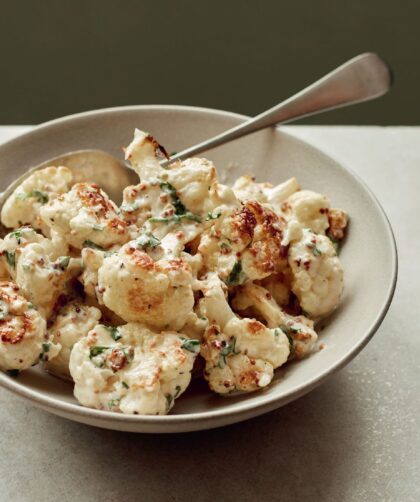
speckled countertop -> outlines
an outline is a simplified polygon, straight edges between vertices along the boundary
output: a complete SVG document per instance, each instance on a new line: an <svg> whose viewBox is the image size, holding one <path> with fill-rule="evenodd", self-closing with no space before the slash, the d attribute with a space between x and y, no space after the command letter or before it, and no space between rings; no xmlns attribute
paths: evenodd
<svg viewBox="0 0 420 502"><path fill-rule="evenodd" d="M276 411L246 422L216 430L168 436L131 434L97 429L68 421L40 410L0 388L0 501L166 501L258 501L262 500L325 501L420 501L420 398L420 328L416 318L420 305L420 127L346 127L290 126L285 129L320 148L359 174L374 191L388 215L395 232L399 251L400 269L396 293L389 313L375 337L355 360L323 385L304 397ZM27 127L0 127L0 142L19 134Z"/></svg>

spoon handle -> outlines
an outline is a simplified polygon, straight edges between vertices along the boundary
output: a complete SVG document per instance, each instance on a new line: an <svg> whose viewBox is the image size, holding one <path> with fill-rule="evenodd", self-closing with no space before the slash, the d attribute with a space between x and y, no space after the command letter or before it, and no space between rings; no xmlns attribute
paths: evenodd
<svg viewBox="0 0 420 502"><path fill-rule="evenodd" d="M389 90L392 84L392 71L376 53L366 53L353 58L304 89L281 103L239 125L196 145L182 151L172 156L169 161L187 158L258 130L281 123L285 123L329 110L369 100L383 95ZM168 164L167 160L162 164Z"/></svg>

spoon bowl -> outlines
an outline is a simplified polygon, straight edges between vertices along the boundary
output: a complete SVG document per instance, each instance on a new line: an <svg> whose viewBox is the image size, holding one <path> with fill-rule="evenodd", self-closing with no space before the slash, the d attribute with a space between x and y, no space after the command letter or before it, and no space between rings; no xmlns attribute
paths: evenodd
<svg viewBox="0 0 420 502"><path fill-rule="evenodd" d="M86 149L66 153L43 162L36 166L31 168L9 185L5 191L0 194L0 209L6 200L20 184L34 172L49 166L66 166L72 171L74 183L85 182L97 183L109 196L118 206L122 200L122 192L125 187L140 182L137 174L127 166L124 162L119 160L111 154L101 150L93 149Z"/></svg>

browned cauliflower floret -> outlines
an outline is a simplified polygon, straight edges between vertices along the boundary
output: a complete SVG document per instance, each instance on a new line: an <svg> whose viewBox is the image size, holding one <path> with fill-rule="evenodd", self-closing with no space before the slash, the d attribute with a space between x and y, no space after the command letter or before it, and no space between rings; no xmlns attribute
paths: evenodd
<svg viewBox="0 0 420 502"><path fill-rule="evenodd" d="M48 234L48 226L45 224L40 216L40 209L46 204L54 199L59 195L68 191L72 180L72 172L66 167L61 166L59 167L48 167L44 169L36 171L21 183L6 201L3 206L1 213L1 221L7 228L16 228L25 225L29 225L36 229L42 230L44 234Z"/></svg>
<svg viewBox="0 0 420 502"><path fill-rule="evenodd" d="M203 282L202 289L204 296L199 302L199 313L207 319L209 324L203 336L201 354L206 361L206 365L204 374L209 383L210 388L221 395L235 390L248 392L258 390L270 384L274 375L274 370L286 362L290 352L289 342L285 334L280 330L271 329L255 319L245 318L241 319L235 316L228 303L224 293L223 284L214 272Z"/></svg>
<svg viewBox="0 0 420 502"><path fill-rule="evenodd" d="M15 280L25 297L33 303L46 318L50 316L59 298L66 290L68 282L80 273L81 263L79 259L72 258L67 253L67 247L61 242L57 243L37 233L29 227L23 227L8 234L0 244L0 261L4 263L7 268L11 278Z"/></svg>
<svg viewBox="0 0 420 502"><path fill-rule="evenodd" d="M317 340L317 335L314 329L314 322L302 315L293 317L284 312L278 305L267 289L252 283L247 284L238 288L232 303L234 307L240 311L249 308L267 323L268 327L275 329L280 329L285 333L289 340L290 346L290 358L294 358L301 359L310 353L313 349Z"/></svg>
<svg viewBox="0 0 420 502"><path fill-rule="evenodd" d="M97 325L101 316L101 312L97 308L84 305L77 301L75 301L66 305L61 309L48 329L48 334L51 339L61 347L57 355L44 362L44 367L48 372L65 379L71 379L69 368L69 364L70 354L74 344L84 336Z"/></svg>
<svg viewBox="0 0 420 502"><path fill-rule="evenodd" d="M216 168L210 160L199 158L191 158L184 161L178 161L174 162L164 169L160 164L163 148L147 133L136 130L134 139L126 150L126 159L130 161L134 169L139 175L142 183L125 188L121 210L126 221L140 228L146 226L143 230L153 234L160 239L169 233L178 233L184 244L190 242L206 228L213 217L211 213L218 205L238 203L231 189L218 183Z"/></svg>
<svg viewBox="0 0 420 502"><path fill-rule="evenodd" d="M198 251L203 255L204 271L216 271L223 280L229 285L235 285L251 280L262 279L274 273L282 271L287 265L287 248L281 245L283 233L283 221L270 209L255 201L247 201L240 209L224 210L211 229L203 233Z"/></svg>
<svg viewBox="0 0 420 502"><path fill-rule="evenodd" d="M122 247L118 253L105 258L102 265L98 271L98 289L104 305L128 322L141 322L151 327L159 329L180 329L185 323L186 319L194 304L194 299L191 284L193 278L191 268L186 261L181 258L155 260L147 254L141 244L136 241L131 241Z"/></svg>
<svg viewBox="0 0 420 502"><path fill-rule="evenodd" d="M330 204L329 200L324 195L308 190L301 190L288 197L282 206L282 211L288 221L297 222L301 228L308 228L316 233L324 234L329 226L328 215Z"/></svg>
<svg viewBox="0 0 420 502"><path fill-rule="evenodd" d="M75 383L74 394L81 404L85 406L131 414L163 415L170 411L178 397L185 391L191 379L191 372L201 344L196 340L191 340L176 332L154 332L139 323L129 323L116 329L101 325L96 326L86 337L82 337L74 346L70 358L70 371Z"/></svg>
<svg viewBox="0 0 420 502"><path fill-rule="evenodd" d="M18 286L12 282L0 282L0 370L24 370L37 363L40 358L47 359L56 355L60 347L50 341L46 332L46 321L34 307L22 295Z"/></svg>
<svg viewBox="0 0 420 502"><path fill-rule="evenodd" d="M116 244L122 245L130 239L127 223L120 217L118 208L96 184L78 183L67 193L59 196L42 208L40 212L42 218L49 227L71 246L80 249L87 243L106 248Z"/></svg>
<svg viewBox="0 0 420 502"><path fill-rule="evenodd" d="M308 229L304 229L300 240L290 244L288 260L292 274L292 290L297 297L303 310L313 317L325 316L335 309L339 302L343 289L343 270L335 249L330 239L322 235L317 235Z"/></svg>

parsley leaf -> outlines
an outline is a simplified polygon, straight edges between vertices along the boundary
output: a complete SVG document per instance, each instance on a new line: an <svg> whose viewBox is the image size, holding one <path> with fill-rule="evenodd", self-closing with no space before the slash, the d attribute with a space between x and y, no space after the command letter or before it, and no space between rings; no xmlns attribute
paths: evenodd
<svg viewBox="0 0 420 502"><path fill-rule="evenodd" d="M200 341L195 339L193 339L183 338L181 348L190 352L197 354L200 352Z"/></svg>
<svg viewBox="0 0 420 502"><path fill-rule="evenodd" d="M146 248L154 248L158 247L161 243L161 241L151 234L150 233L141 235L136 241L136 245L139 247Z"/></svg>
<svg viewBox="0 0 420 502"><path fill-rule="evenodd" d="M178 224L184 220L188 220L195 221L199 223L202 221L200 217L190 212L180 215L176 214L169 217L153 217L148 220L151 223L176 223Z"/></svg>
<svg viewBox="0 0 420 502"><path fill-rule="evenodd" d="M224 347L222 348L220 352L220 356L219 360L218 367L222 369L226 366L227 363L225 358L231 354L236 354L240 353L236 351L236 338L234 335L231 340L228 342L224 342L226 343Z"/></svg>
<svg viewBox="0 0 420 502"><path fill-rule="evenodd" d="M218 214L214 215L213 216L212 212L209 212L206 217L205 220L206 221L208 221L220 218L220 217L222 213L220 211Z"/></svg>
<svg viewBox="0 0 420 502"><path fill-rule="evenodd" d="M242 265L240 261L236 261L226 281L227 285L236 285L241 284L245 282L247 278L245 274L242 269Z"/></svg>
<svg viewBox="0 0 420 502"><path fill-rule="evenodd" d="M283 333L287 336L289 342L290 354L291 355L293 354L295 350L293 337L292 335L297 333L300 331L297 329L283 324L279 326L279 327Z"/></svg>
<svg viewBox="0 0 420 502"><path fill-rule="evenodd" d="M17 230L12 232L8 235L11 237L15 237L17 241L18 244L21 244L22 232L21 230Z"/></svg>
<svg viewBox="0 0 420 502"><path fill-rule="evenodd" d="M174 399L172 395L171 394L167 394L165 395L166 401L166 410L167 412L171 409L172 403Z"/></svg>
<svg viewBox="0 0 420 502"><path fill-rule="evenodd" d="M106 328L110 333L110 334L114 341L117 341L121 339L122 337L122 336L117 327L106 327Z"/></svg>
<svg viewBox="0 0 420 502"><path fill-rule="evenodd" d="M162 182L161 184L160 182L160 187L165 193L169 194L172 200L172 205L174 206L176 215L181 215L186 214L187 210L186 208L179 198L177 194L177 190L174 186L167 182Z"/></svg>
<svg viewBox="0 0 420 502"><path fill-rule="evenodd" d="M11 267L15 268L16 264L16 259L15 252L11 252L5 251L4 254L5 252L6 259L8 263Z"/></svg>
<svg viewBox="0 0 420 502"><path fill-rule="evenodd" d="M105 351L109 349L111 347L105 346L94 346L90 348L89 358L91 359L101 354Z"/></svg>

